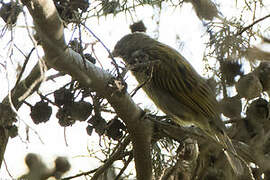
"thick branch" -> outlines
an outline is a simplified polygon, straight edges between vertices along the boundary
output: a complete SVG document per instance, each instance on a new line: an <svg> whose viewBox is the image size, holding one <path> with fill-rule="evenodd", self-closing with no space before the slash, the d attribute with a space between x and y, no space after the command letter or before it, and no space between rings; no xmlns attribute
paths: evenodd
<svg viewBox="0 0 270 180"><path fill-rule="evenodd" d="M32 84L40 79L41 75L39 64L37 62L36 66L35 66L27 77L27 78L22 81L15 87L13 89L11 92L11 96L12 102L15 108L18 109L22 105L22 101L18 101L19 98L27 92ZM8 135L7 130L4 129L6 128L0 127L0 167L3 160L4 155L8 141L9 136ZM39 87L40 83L37 83L36 85L28 95L29 96ZM7 95L6 97L3 101L3 103L8 104L9 104L9 100ZM11 118L9 117L5 118L7 119L7 120Z"/></svg>
<svg viewBox="0 0 270 180"><path fill-rule="evenodd" d="M57 13L52 0L21 0L27 7L33 18L38 35L41 37L41 42L45 55L45 61L52 67L62 72L64 72L70 75L77 80L83 85L90 88L95 91L101 96L107 99L118 115L126 124L131 136L134 148L134 156L137 169L137 175L138 179L143 179L147 180L152 178L150 151L150 144L151 128L150 124L140 120L142 116L142 111L132 100L130 96L126 93L123 95L119 96L108 88L108 83L112 76L108 73L88 62L83 63L83 61L80 55L67 47L64 41L63 25L62 24Z"/></svg>

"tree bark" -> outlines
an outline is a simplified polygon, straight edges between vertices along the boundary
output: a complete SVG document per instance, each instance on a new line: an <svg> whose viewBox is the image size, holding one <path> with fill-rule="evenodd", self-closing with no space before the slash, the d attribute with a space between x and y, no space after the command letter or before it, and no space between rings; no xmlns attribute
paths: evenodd
<svg viewBox="0 0 270 180"><path fill-rule="evenodd" d="M15 87L13 88L11 92L11 96L12 104L14 105L15 109L19 109L22 104L22 101L17 100L27 92L29 94L25 98L29 96L39 87L40 83L38 82L41 77L41 73L39 65L37 63L28 76ZM4 157L4 155L8 141L9 137L7 131L4 127L0 127L0 168ZM3 101L2 103L6 104L10 104L8 96L10 95L7 95ZM34 82L37 82L30 92L28 92L31 86ZM9 121L10 117L5 117L6 121Z"/></svg>
<svg viewBox="0 0 270 180"><path fill-rule="evenodd" d="M52 0L21 0L27 7L33 19L38 36L41 38L41 42L45 55L44 59L49 66L57 70L68 74L78 81L84 86L90 88L95 91L101 96L107 99L108 101L115 110L118 116L124 121L131 136L134 150L134 156L136 165L137 179L142 180L148 180L152 179L152 166L150 149L151 129L151 123L146 123L139 120L142 118L143 112L134 102L128 93L125 93L121 95L117 95L113 90L109 89L108 84L112 77L112 75L108 73L88 62L83 63L82 57L79 54L68 48L64 40L64 34L63 30L64 28Z"/></svg>

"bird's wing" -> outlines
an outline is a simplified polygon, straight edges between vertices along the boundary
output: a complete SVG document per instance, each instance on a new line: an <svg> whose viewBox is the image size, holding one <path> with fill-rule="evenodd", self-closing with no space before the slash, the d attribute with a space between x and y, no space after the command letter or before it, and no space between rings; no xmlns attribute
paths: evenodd
<svg viewBox="0 0 270 180"><path fill-rule="evenodd" d="M210 119L215 118L219 116L218 108L218 104L212 91L205 81L193 68L185 59L184 57L175 50L161 43L143 50L147 53L152 60L158 60L162 63L157 64L158 68L153 68L153 76L152 76L154 83L155 83L166 92L168 92L181 103L195 112L199 113L205 117Z"/></svg>

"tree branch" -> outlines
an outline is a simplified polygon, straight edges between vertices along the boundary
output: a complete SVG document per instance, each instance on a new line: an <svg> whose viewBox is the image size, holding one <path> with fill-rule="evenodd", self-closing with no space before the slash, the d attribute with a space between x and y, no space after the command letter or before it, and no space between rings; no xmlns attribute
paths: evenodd
<svg viewBox="0 0 270 180"><path fill-rule="evenodd" d="M61 72L64 72L70 75L84 86L88 87L97 92L99 96L106 98L111 105L115 110L118 116L124 121L131 136L134 149L134 157L137 170L137 179L149 180L152 178L151 157L150 151L151 131L151 124L140 120L143 114L143 112L133 101L128 93L123 93L122 95L118 95L111 90L108 86L108 82L112 77L112 75L88 62L83 63L82 57L79 54L68 48L64 40L63 24L62 24L52 0L22 0L22 3L26 5L33 19L36 30L41 40L41 44L45 53L45 57L44 59L48 65Z"/></svg>
<svg viewBox="0 0 270 180"><path fill-rule="evenodd" d="M270 17L270 13L269 15L267 15L255 21L251 24L246 27L245 27L237 34L240 35L247 30L256 24L264 20L269 17Z"/></svg>
<svg viewBox="0 0 270 180"><path fill-rule="evenodd" d="M83 176L85 176L93 173L97 171L99 169L93 169L95 170L91 170L86 172L81 173L71 176L64 178L60 179L63 180L68 180Z"/></svg>
<svg viewBox="0 0 270 180"><path fill-rule="evenodd" d="M37 63L28 76L15 87L17 88L13 88L11 92L11 96L12 102L15 108L18 109L19 109L22 104L23 101L19 101L18 99L27 92L33 83L40 79L41 75L39 64ZM6 148L8 141L9 137L6 129L5 128L0 126L0 145L1 143L0 150L0 166L1 166ZM37 90L40 85L40 83L39 83L35 85L35 86L32 90L28 95L29 96L36 90ZM6 104L10 104L8 96L6 96L2 103ZM5 117L6 121L9 121L10 117Z"/></svg>
<svg viewBox="0 0 270 180"><path fill-rule="evenodd" d="M113 164L113 162L119 159L120 156L121 158L121 153L122 155L125 149L128 145L130 142L130 138L128 137L126 137L124 141L124 142L121 143L121 145L113 155L106 161L104 165L99 168L98 169L95 173L93 177L92 176L92 180L97 180L101 174Z"/></svg>

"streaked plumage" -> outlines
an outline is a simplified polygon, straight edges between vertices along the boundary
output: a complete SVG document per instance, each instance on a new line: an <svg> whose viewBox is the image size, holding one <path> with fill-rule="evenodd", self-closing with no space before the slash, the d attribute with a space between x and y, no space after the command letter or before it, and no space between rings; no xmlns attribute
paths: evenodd
<svg viewBox="0 0 270 180"><path fill-rule="evenodd" d="M236 153L230 140L226 134L224 124L220 118L220 111L214 93L203 78L199 75L182 55L172 48L153 39L142 33L134 33L125 36L117 43L113 52L113 55L122 57L126 64L133 66L132 72L140 84L147 82L143 87L144 90L157 106L165 113L171 116L176 123L180 125L193 124L202 129L206 134L214 139L231 152ZM232 154L225 153L233 168L237 173L241 173L243 170L240 161ZM135 65L146 63L142 66L137 66Z"/></svg>

